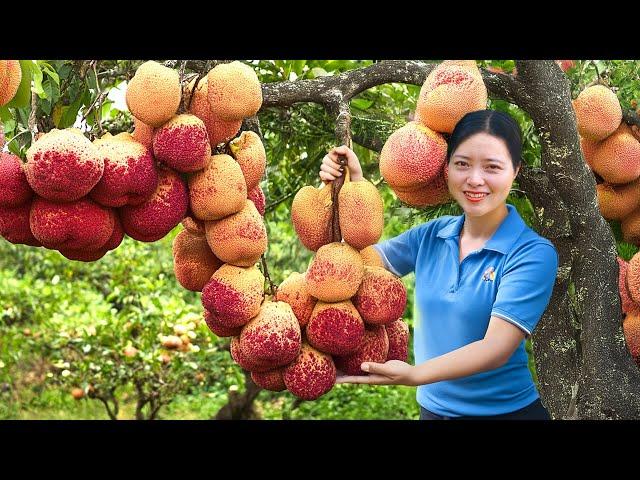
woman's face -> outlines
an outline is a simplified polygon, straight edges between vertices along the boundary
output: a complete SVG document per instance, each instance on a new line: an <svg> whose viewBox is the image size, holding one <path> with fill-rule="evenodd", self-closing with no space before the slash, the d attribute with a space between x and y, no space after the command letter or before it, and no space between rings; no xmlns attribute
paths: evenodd
<svg viewBox="0 0 640 480"><path fill-rule="evenodd" d="M448 187L451 194L462 208L467 216L480 217L504 207L507 196L517 173L514 169L509 151L503 140L486 133L477 133L463 141L452 154L448 166Z"/></svg>

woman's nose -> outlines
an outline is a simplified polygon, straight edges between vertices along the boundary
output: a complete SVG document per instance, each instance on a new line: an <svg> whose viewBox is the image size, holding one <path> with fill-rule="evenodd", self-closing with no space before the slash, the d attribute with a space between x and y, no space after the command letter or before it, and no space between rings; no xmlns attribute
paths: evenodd
<svg viewBox="0 0 640 480"><path fill-rule="evenodd" d="M481 171L477 170L474 169L469 172L469 176L467 178L467 183L471 185L482 185L484 182L484 178Z"/></svg>

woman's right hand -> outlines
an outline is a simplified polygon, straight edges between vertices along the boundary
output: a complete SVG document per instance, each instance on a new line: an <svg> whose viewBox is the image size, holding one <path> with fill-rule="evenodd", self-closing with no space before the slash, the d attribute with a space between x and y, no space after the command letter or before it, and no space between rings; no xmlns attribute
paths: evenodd
<svg viewBox="0 0 640 480"><path fill-rule="evenodd" d="M348 147L343 145L331 149L323 159L320 169L319 175L323 182L327 183L334 180L338 177L342 175L341 166L338 161L338 155L345 155L347 160L347 167L349 168L350 180L354 182L364 180L361 167L358 159L355 153Z"/></svg>

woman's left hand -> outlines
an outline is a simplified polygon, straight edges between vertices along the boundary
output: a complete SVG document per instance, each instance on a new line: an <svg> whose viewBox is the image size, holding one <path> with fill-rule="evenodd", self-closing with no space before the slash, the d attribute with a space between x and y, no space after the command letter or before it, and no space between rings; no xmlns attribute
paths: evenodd
<svg viewBox="0 0 640 480"><path fill-rule="evenodd" d="M369 373L369 375L355 376L339 374L336 379L336 383L368 384L379 385L400 385L415 386L417 384L413 378L415 371L415 367L405 362L398 360L390 360L384 363L362 362L361 369Z"/></svg>

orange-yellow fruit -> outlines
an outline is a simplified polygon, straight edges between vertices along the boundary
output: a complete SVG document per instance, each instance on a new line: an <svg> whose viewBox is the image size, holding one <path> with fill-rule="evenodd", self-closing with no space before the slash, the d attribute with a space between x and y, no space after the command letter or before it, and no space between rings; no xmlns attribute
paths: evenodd
<svg viewBox="0 0 640 480"><path fill-rule="evenodd" d="M127 345L123 350L123 355L129 358L132 358L136 356L138 352L138 350L134 347L130 345Z"/></svg>
<svg viewBox="0 0 640 480"><path fill-rule="evenodd" d="M459 120L466 114L473 111L485 109L487 101L487 90L475 62L469 61L444 61L433 69L427 77L421 89L416 108L416 115L420 122L434 131L451 133Z"/></svg>
<svg viewBox="0 0 640 480"><path fill-rule="evenodd" d="M174 264L174 270L176 278L181 285L186 289L200 292L210 279L215 271L222 266L222 262L212 253L208 245L205 237L192 234L187 230L182 230L175 238L173 242L172 249Z"/></svg>
<svg viewBox="0 0 640 480"><path fill-rule="evenodd" d="M242 326L234 327L228 327L220 322L220 320L208 310L204 308L204 320L208 327L213 333L219 337L230 337L239 336L241 332Z"/></svg>
<svg viewBox="0 0 640 480"><path fill-rule="evenodd" d="M203 305L217 321L221 325L230 328L242 326L259 313L264 296L264 276L256 266L245 268L227 264L225 264L218 268L213 274L202 290L202 296L201 300Z"/></svg>
<svg viewBox="0 0 640 480"><path fill-rule="evenodd" d="M389 341L384 325L372 326L368 325L364 333L364 337L359 347L355 352L345 356L335 356L334 361L338 370L350 375L361 375L365 374L360 367L363 362L385 363L389 349Z"/></svg>
<svg viewBox="0 0 640 480"><path fill-rule="evenodd" d="M640 367L640 309L634 309L628 313L623 321L623 331L627 347L629 352L638 366Z"/></svg>
<svg viewBox="0 0 640 480"><path fill-rule="evenodd" d="M591 168L607 182L614 184L621 184L628 183L636 179L640 176L640 144L627 125L623 124L619 128L600 143L597 146L590 160Z"/></svg>
<svg viewBox="0 0 640 480"><path fill-rule="evenodd" d="M25 171L28 182L33 190L43 198L58 202L69 202L78 200L88 194L101 179L104 169L104 159L95 146L77 129L70 129L60 130L54 129L39 138L27 151L27 162L25 166Z"/></svg>
<svg viewBox="0 0 640 480"><path fill-rule="evenodd" d="M252 201L246 200L245 205L241 211L217 221L205 222L206 238L214 254L226 263L246 267L254 265L267 250L267 234L264 222Z"/></svg>
<svg viewBox="0 0 640 480"><path fill-rule="evenodd" d="M159 127L173 117L176 113L181 100L181 89L178 72L153 61L148 61L139 66L135 74L128 84L125 96L127 105L132 115L147 125L154 127Z"/></svg>
<svg viewBox="0 0 640 480"><path fill-rule="evenodd" d="M264 389L277 392L287 390L283 378L284 368L278 368L273 370L269 370L264 372L251 372L251 377L256 385Z"/></svg>
<svg viewBox="0 0 640 480"><path fill-rule="evenodd" d="M192 216L186 216L181 222L184 228L194 235L203 236L203 238L205 234L205 230L204 221L198 219Z"/></svg>
<svg viewBox="0 0 640 480"><path fill-rule="evenodd" d="M232 155L241 167L247 186L247 191L250 191L258 185L265 172L266 164L266 153L259 135L252 131L243 131L241 135L230 142L229 145Z"/></svg>
<svg viewBox="0 0 640 480"><path fill-rule="evenodd" d="M589 140L581 136L580 139L580 144L584 159L586 164L592 169L592 160L596 149L600 142Z"/></svg>
<svg viewBox="0 0 640 480"><path fill-rule="evenodd" d="M79 388L73 388L71 392L72 397L76 400L79 400L83 398L85 394L83 389Z"/></svg>
<svg viewBox="0 0 640 480"><path fill-rule="evenodd" d="M372 246L367 247L360 251L360 254L363 260L364 266L376 266L380 267L385 268L385 266L381 256L377 250Z"/></svg>
<svg viewBox="0 0 640 480"><path fill-rule="evenodd" d="M636 209L628 215L622 219L621 224L621 229L623 236L623 241L636 245L640 245L640 209Z"/></svg>
<svg viewBox="0 0 640 480"><path fill-rule="evenodd" d="M409 327L401 318L385 325L385 330L387 334L389 342L389 350L385 361L393 360L408 361L409 335Z"/></svg>
<svg viewBox="0 0 640 480"><path fill-rule="evenodd" d="M618 127L622 119L622 111L620 103L615 93L603 85L594 85L583 90L573 102L573 106L575 111L578 131L584 138L594 141L599 141L604 139L613 133Z"/></svg>
<svg viewBox="0 0 640 480"><path fill-rule="evenodd" d="M101 206L87 198L82 199L75 202L59 203L36 197L32 203L30 215L30 227L35 238L47 248L76 250L83 249L95 250L107 243L114 231L115 218L111 210Z"/></svg>
<svg viewBox="0 0 640 480"><path fill-rule="evenodd" d="M269 363L275 368L289 364L297 357L301 346L301 330L298 322L290 306L283 302L265 302L260 309L258 315L247 323L242 330L240 337L240 349L245 356L252 361L262 363Z"/></svg>
<svg viewBox="0 0 640 480"><path fill-rule="evenodd" d="M149 149L137 141L127 133L121 133L115 136L107 135L93 142L100 156L104 158L104 171L100 180L90 193L91 198L102 205L110 207L120 207L126 205L137 205L142 203L150 197L156 189L158 184L158 174L155 167L154 159Z"/></svg>
<svg viewBox="0 0 640 480"><path fill-rule="evenodd" d="M134 118L134 130L132 134L132 138L152 151L152 147L154 128L144 123L135 117Z"/></svg>
<svg viewBox="0 0 640 480"><path fill-rule="evenodd" d="M297 272L292 272L280 285L277 290L275 297L276 301L281 301L290 305L301 327L306 326L310 318L317 301L315 298L310 295L306 287L305 275Z"/></svg>
<svg viewBox="0 0 640 480"><path fill-rule="evenodd" d="M332 389L336 379L336 368L331 356L321 352L315 349L306 343L302 343L298 356L284 370L283 379L288 391L300 398L304 400L315 400Z"/></svg>
<svg viewBox="0 0 640 480"><path fill-rule="evenodd" d="M189 114L180 114L175 116L155 130L153 138L153 154L157 160L177 171L185 173L195 172L204 168L206 160L211 156L211 149L205 124L197 116Z"/></svg>
<svg viewBox="0 0 640 480"><path fill-rule="evenodd" d="M338 195L339 209L339 225L344 241L356 249L360 250L377 242L380 238L384 224L384 208L383 201L376 187L367 180L355 182L346 182L342 187Z"/></svg>
<svg viewBox="0 0 640 480"><path fill-rule="evenodd" d="M252 372L263 372L271 370L278 367L272 367L270 362L262 362L254 360L246 356L242 351L240 347L240 335L232 337L230 344L230 353L234 361L243 369Z"/></svg>
<svg viewBox="0 0 640 480"><path fill-rule="evenodd" d="M631 298L627 284L628 263L621 258L617 256L617 260L619 268L619 293L621 300L621 308L624 313L628 313L633 309L638 307Z"/></svg>
<svg viewBox="0 0 640 480"><path fill-rule="evenodd" d="M452 198L449 191L447 183L447 172L446 163L438 175L433 181L415 186L411 188L392 187L397 197L403 202L411 206L420 208L428 206L433 206L445 203L451 202Z"/></svg>
<svg viewBox="0 0 640 480"><path fill-rule="evenodd" d="M364 264L362 258L357 250L345 243L333 242L318 249L317 253L311 261L305 276L308 292L313 296L325 302L338 302L349 299L356 294L364 275Z"/></svg>
<svg viewBox="0 0 640 480"><path fill-rule="evenodd" d="M217 118L214 116L208 100L208 82L206 76L200 79L200 80L193 96L188 111L202 120L206 127L211 147L213 148L220 143L226 143L238 133L242 124L242 120L225 121ZM196 79L194 78L187 87L187 92L191 92L195 83Z"/></svg>
<svg viewBox="0 0 640 480"><path fill-rule="evenodd" d="M163 168L158 170L158 186L151 196L143 203L133 206L127 205L120 208L120 216L126 234L135 239L144 242L151 242L161 239L175 227L185 216L188 204L188 194L186 185L180 176L174 171Z"/></svg>
<svg viewBox="0 0 640 480"><path fill-rule="evenodd" d="M293 200L291 208L291 216L295 231L303 245L311 251L315 251L332 241L332 212L333 204L331 196L331 185L326 185L319 189L311 186L304 186L297 192Z"/></svg>
<svg viewBox="0 0 640 480"><path fill-rule="evenodd" d="M406 289L401 280L392 273L381 267L365 267L363 279L359 288L352 300L355 307L367 324L387 324L401 317L406 306L407 296Z"/></svg>
<svg viewBox="0 0 640 480"><path fill-rule="evenodd" d="M342 302L332 303L318 302L313 310L311 317L305 331L307 340L311 346L323 352L335 355L346 355L356 350L360 345L363 339L365 328L363 320L351 301L347 300Z"/></svg>
<svg viewBox="0 0 640 480"><path fill-rule="evenodd" d="M634 255L629 262L626 274L627 274L627 278L626 282L631 299L636 303L640 303L640 252Z"/></svg>
<svg viewBox="0 0 640 480"><path fill-rule="evenodd" d="M392 188L400 187L406 189L410 189L433 180L440 174L446 160L447 144L442 135L426 127L415 122L410 122L390 135L382 148L379 159L381 174Z"/></svg>
<svg viewBox="0 0 640 480"><path fill-rule="evenodd" d="M18 60L0 60L0 106L5 105L11 101L16 94L22 78L21 68Z"/></svg>
<svg viewBox="0 0 640 480"><path fill-rule="evenodd" d="M628 184L616 186L604 183L596 185L596 190L599 208L602 216L608 220L621 220L628 215L634 210L640 206L640 181L635 181Z"/></svg>
<svg viewBox="0 0 640 480"><path fill-rule="evenodd" d="M225 121L237 121L255 115L262 105L262 92L259 80L254 70L250 67L238 61L225 64L220 64L210 70L207 76L207 95L212 112L215 117Z"/></svg>
<svg viewBox="0 0 640 480"><path fill-rule="evenodd" d="M189 193L191 210L198 219L205 220L217 220L238 212L245 206L247 199L247 187L240 166L231 156L224 154L210 156L205 162L204 169L194 174L189 177Z"/></svg>

